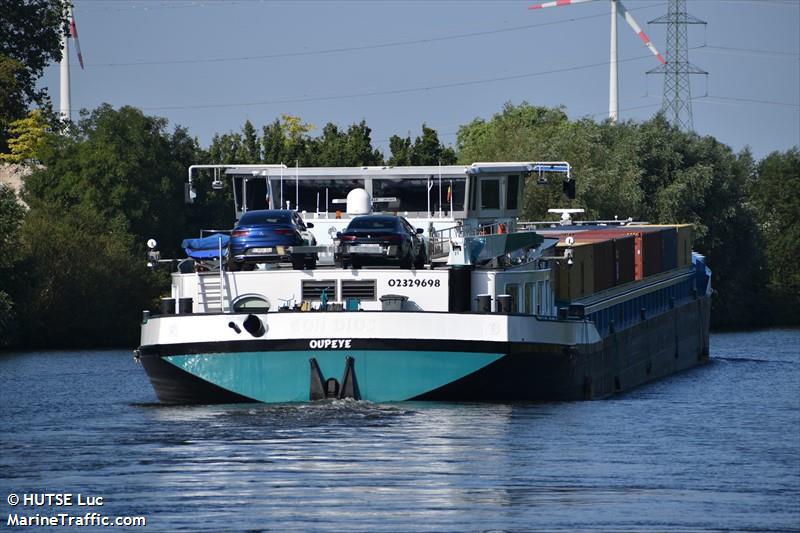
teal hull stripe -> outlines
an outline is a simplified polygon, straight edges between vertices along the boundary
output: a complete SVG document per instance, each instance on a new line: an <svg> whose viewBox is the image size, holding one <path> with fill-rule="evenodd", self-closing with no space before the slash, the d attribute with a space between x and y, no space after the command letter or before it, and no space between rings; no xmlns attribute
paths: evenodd
<svg viewBox="0 0 800 533"><path fill-rule="evenodd" d="M249 352L165 356L164 360L201 379L241 395L266 403L309 401L310 366L309 359L315 357L325 380L332 376L341 382L345 367L345 356L354 357L356 379L362 399L376 402L403 401L440 387L474 372L499 359L504 354L428 351L399 351L347 350L322 352L304 351Z"/></svg>

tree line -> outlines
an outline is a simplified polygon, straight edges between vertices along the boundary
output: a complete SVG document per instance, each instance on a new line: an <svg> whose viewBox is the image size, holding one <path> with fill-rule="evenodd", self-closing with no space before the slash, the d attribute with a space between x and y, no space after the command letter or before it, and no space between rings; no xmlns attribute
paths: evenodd
<svg viewBox="0 0 800 533"><path fill-rule="evenodd" d="M184 204L183 187L188 165L198 163L281 163L305 166L425 165L520 160L569 160L577 183L577 199L566 201L557 183L539 187L529 182L522 211L525 219L545 220L547 208L555 206L584 207L587 218L631 217L655 223L688 222L695 227L695 250L705 254L714 273L713 326L718 327L750 327L800 323L800 152L797 147L756 160L747 149L737 153L712 137L679 131L659 115L644 122L627 121L614 124L587 119L570 120L564 109L509 104L489 119L477 119L460 127L454 148L442 145L435 130L423 124L417 137L392 135L387 155L374 147L370 129L364 121L343 128L330 122L319 130L299 117L283 115L258 128L247 120L239 131L217 134L205 148L185 129L126 105L116 110L107 104L83 113L76 122L62 122L54 113L46 91L35 86L46 65L60 60L60 36L67 31L66 4L61 0L17 0L0 11L0 162L17 164L29 169L20 200L10 188L0 185L0 346L44 347L135 345L141 309L152 308L169 284L167 273L144 269L144 242L156 236L166 254L178 254L180 241L204 228L230 228L234 223L230 189L212 190L209 175L198 179L198 199L192 207Z"/></svg>

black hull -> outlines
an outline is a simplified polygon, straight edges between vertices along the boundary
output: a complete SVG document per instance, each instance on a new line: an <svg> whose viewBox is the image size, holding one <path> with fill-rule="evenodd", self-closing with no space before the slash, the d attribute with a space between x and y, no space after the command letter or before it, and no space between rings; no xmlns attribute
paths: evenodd
<svg viewBox="0 0 800 533"><path fill-rule="evenodd" d="M353 341L353 349L380 350L401 348L436 352L457 349L464 351L501 353L505 355L494 362L461 378L413 397L400 398L410 400L460 402L561 401L601 399L692 367L707 361L709 350L710 297L700 297L609 336L594 344L570 346L527 343L424 341L409 339L370 339ZM141 361L161 402L173 404L212 404L254 402L254 400L205 381L163 359L170 354L181 353L219 354L214 357L226 357L225 353L252 351L268 353L275 350L308 348L308 341L297 339L291 341L249 341L245 343L214 343L141 347Z"/></svg>
<svg viewBox="0 0 800 533"><path fill-rule="evenodd" d="M150 353L142 353L140 360L150 380L156 394L160 402L168 404L218 404L241 403L252 403L254 400L230 391L201 379L187 372L164 360L158 355Z"/></svg>
<svg viewBox="0 0 800 533"><path fill-rule="evenodd" d="M512 352L505 357L470 375L413 399L425 401L466 401L489 402L512 401L567 401L601 399L612 395L693 367L708 361L709 351L710 298L702 297L620 332L612 334L599 343L592 345L569 347L537 347L536 351Z"/></svg>

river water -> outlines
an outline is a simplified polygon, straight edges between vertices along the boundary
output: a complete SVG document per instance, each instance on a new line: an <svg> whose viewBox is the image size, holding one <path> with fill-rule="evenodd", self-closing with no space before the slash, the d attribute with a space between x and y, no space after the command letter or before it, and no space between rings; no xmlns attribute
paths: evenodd
<svg viewBox="0 0 800 533"><path fill-rule="evenodd" d="M100 513L107 516L145 516L148 527L129 530L150 531L800 531L800 330L713 334L711 363L604 401L573 403L470 405L425 403L380 405L348 401L286 406L249 405L185 407L159 407L143 369L133 362L130 351L66 351L0 354L0 487L3 530L10 514ZM72 507L8 505L9 494L73 493ZM103 498L103 506L75 506L78 495Z"/></svg>

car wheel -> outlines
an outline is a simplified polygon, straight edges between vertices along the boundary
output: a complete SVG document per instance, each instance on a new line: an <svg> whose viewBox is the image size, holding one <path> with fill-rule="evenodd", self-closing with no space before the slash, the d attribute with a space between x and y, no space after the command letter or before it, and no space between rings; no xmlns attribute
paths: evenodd
<svg viewBox="0 0 800 533"><path fill-rule="evenodd" d="M420 251L416 258L414 263L414 267L417 269L422 269L424 268L427 261L426 255L424 251L425 250L420 249Z"/></svg>
<svg viewBox="0 0 800 533"><path fill-rule="evenodd" d="M303 270L304 268L304 262L303 258L298 258L292 257L291 261L293 270Z"/></svg>
<svg viewBox="0 0 800 533"><path fill-rule="evenodd" d="M356 259L352 259L350 262L352 269L360 269L362 266L361 261Z"/></svg>
<svg viewBox="0 0 800 533"><path fill-rule="evenodd" d="M407 255L402 258L400 262L400 267L403 269L411 269L413 264L412 258L411 257Z"/></svg>
<svg viewBox="0 0 800 533"><path fill-rule="evenodd" d="M317 261L315 258L311 257L312 258L307 258L305 261L305 268L310 270L316 268Z"/></svg>
<svg viewBox="0 0 800 533"><path fill-rule="evenodd" d="M239 263L233 260L229 260L227 264L227 268L229 271L236 272L241 270L241 263Z"/></svg>

